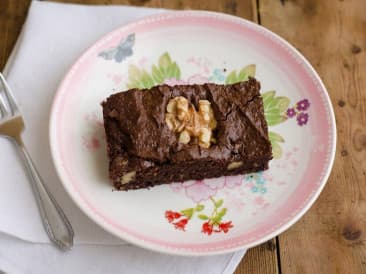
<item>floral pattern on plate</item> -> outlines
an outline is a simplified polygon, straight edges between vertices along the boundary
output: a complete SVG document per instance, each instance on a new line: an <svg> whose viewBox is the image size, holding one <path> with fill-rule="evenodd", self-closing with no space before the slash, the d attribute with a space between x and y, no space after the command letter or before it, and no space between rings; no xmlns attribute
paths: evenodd
<svg viewBox="0 0 366 274"><path fill-rule="evenodd" d="M175 193L184 188L184 194L197 205L181 210L166 210L164 215L167 221L172 224L175 229L185 231L189 224L194 218L202 221L201 232L207 235L223 232L227 234L234 225L232 221L222 221L230 207L222 207L224 200L215 198L222 189L240 187L249 188L252 195L265 194L268 189L268 179L272 175L267 171L241 176L231 176L219 181L211 179L192 181L171 184L171 188ZM173 60L168 52L164 52L158 59L156 64L152 64L150 68L146 68L147 59L143 57L144 61L129 65L127 76L116 74L106 76L117 85L122 79L127 78L128 80L126 85L128 89L134 88L147 89L160 84L176 85L181 84L200 84L210 82L225 84L231 84L246 80L250 77L255 77L257 66L253 64L246 65L239 69L234 69L229 72L225 69L213 68L211 63L203 58L195 57L188 58L187 62L196 66L200 70L185 79L181 79L181 67ZM285 96L278 96L275 90L262 92L265 117L269 127L269 136L272 146L274 159L282 159L285 140L281 135L272 128L295 117L299 126L308 124L310 103L308 99L301 99L290 108L290 99ZM94 134L82 136L84 147L92 151L100 148L104 138L104 134ZM259 209L264 210L269 204L263 197L254 197L253 202L256 206L252 214L256 214ZM97 126L101 127L102 123L94 113L86 116L86 121L92 122ZM210 213L203 213L208 202L214 205ZM239 198L240 202L244 207L244 200ZM226 196L230 197L227 192ZM231 199L235 199L232 195Z"/></svg>

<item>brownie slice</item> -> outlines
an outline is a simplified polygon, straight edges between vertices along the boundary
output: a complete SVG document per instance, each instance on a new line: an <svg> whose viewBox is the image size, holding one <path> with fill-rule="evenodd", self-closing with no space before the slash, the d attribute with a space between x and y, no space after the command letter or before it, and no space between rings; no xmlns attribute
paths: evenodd
<svg viewBox="0 0 366 274"><path fill-rule="evenodd" d="M193 179L198 180L208 178L248 173L264 170L268 168L268 163L272 158L271 144L268 137L268 129L264 114L263 102L260 93L260 83L252 77L247 81L229 85L206 84L200 85L182 85L174 86L162 85L143 90L133 89L112 95L102 103L109 161L109 171L110 177L116 189L123 190L144 188L172 182L180 182ZM188 141L182 142L182 129L173 128L167 122L169 105L176 97L188 102L189 109L197 115L201 110L201 103L210 102L211 117L214 121L210 130L211 136L208 143L204 146L200 140L200 135L193 135L192 131L188 131ZM204 121L197 119L192 117L192 121Z"/></svg>

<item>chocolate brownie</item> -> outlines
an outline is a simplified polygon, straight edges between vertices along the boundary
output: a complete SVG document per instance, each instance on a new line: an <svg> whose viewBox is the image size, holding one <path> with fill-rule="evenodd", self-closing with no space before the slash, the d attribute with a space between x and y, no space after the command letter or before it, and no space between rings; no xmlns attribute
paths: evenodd
<svg viewBox="0 0 366 274"><path fill-rule="evenodd" d="M210 84L196 85L180 85L174 86L162 85L143 90L133 89L112 95L102 103L109 161L109 171L110 177L116 189L125 190L144 188L172 182L180 182L193 179L197 180L216 177L248 173L264 170L268 168L268 163L272 158L271 144L268 137L268 129L264 114L263 102L260 93L260 83L251 77L248 81L227 85Z"/></svg>

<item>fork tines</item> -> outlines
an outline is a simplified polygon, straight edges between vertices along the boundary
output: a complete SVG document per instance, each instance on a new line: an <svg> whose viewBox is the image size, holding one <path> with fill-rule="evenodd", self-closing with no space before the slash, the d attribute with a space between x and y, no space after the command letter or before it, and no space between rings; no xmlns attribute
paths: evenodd
<svg viewBox="0 0 366 274"><path fill-rule="evenodd" d="M0 114L4 117L10 114L10 115L14 116L18 114L19 114L19 110L13 95L12 94L11 90L6 81L2 73L0 73L0 83L1 81L0 90ZM2 95L3 92L5 95L5 99ZM5 103L6 100L8 104Z"/></svg>

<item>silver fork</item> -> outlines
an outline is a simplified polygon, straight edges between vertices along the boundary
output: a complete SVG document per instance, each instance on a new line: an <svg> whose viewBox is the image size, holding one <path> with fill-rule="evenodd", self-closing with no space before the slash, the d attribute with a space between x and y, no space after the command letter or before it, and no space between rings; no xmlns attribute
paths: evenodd
<svg viewBox="0 0 366 274"><path fill-rule="evenodd" d="M71 225L63 211L46 187L21 139L21 133L24 128L24 124L22 116L9 87L1 73L0 74L0 136L3 135L13 142L18 148L23 159L31 180L33 190L40 212L44 227L51 241L62 250L69 250L73 245L73 241L74 233ZM1 91L1 85L3 88L3 97Z"/></svg>

